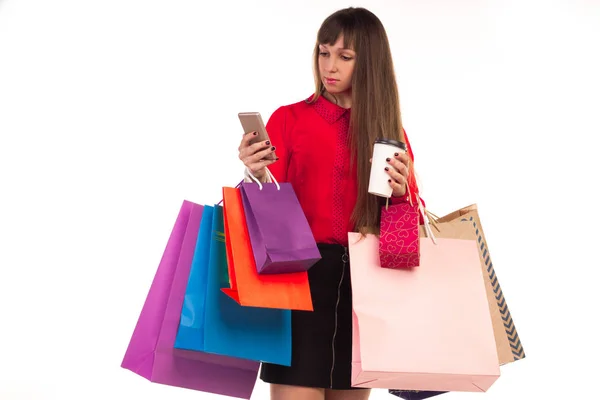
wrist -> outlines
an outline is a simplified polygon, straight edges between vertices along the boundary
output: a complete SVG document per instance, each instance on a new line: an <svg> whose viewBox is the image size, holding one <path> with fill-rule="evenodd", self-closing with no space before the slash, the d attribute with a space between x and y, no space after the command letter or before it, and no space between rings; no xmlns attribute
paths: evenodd
<svg viewBox="0 0 600 400"><path fill-rule="evenodd" d="M249 171L251 170L246 166L245 173L245 182L266 183L272 183L273 181L271 177L270 171L268 171L266 167L262 169L255 172Z"/></svg>
<svg viewBox="0 0 600 400"><path fill-rule="evenodd" d="M262 183L271 183L271 180L269 176L265 173L260 177L258 177L258 180Z"/></svg>
<svg viewBox="0 0 600 400"><path fill-rule="evenodd" d="M269 174L265 171L267 170L262 170L262 174L261 172L253 173L253 176L261 183L272 183L272 179L271 181Z"/></svg>
<svg viewBox="0 0 600 400"><path fill-rule="evenodd" d="M403 193L398 193L397 191L393 191L392 194L392 198L393 198L397 200L408 200L409 194L407 186L405 184Z"/></svg>

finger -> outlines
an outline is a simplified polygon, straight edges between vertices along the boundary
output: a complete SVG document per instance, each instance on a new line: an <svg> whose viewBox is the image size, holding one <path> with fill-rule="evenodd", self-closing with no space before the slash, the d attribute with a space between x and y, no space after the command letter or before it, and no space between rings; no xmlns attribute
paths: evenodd
<svg viewBox="0 0 600 400"><path fill-rule="evenodd" d="M265 168L279 160L277 157L277 159L269 160L264 160L254 163L247 165L247 167L253 175Z"/></svg>
<svg viewBox="0 0 600 400"><path fill-rule="evenodd" d="M392 180L402 185L406 184L406 179L403 175L392 168L390 167L385 167L385 169L388 174Z"/></svg>
<svg viewBox="0 0 600 400"><path fill-rule="evenodd" d="M397 182L392 179L389 179L388 182L393 191L393 193L397 196L403 196L406 192L406 186Z"/></svg>
<svg viewBox="0 0 600 400"><path fill-rule="evenodd" d="M386 162L399 172L402 176L407 177L408 177L408 169L407 165L396 159L392 159L388 158Z"/></svg>
<svg viewBox="0 0 600 400"><path fill-rule="evenodd" d="M394 158L396 160L402 163L402 164L406 167L407 173L410 167L411 161L411 160L409 156L407 154L403 153L395 153Z"/></svg>
<svg viewBox="0 0 600 400"><path fill-rule="evenodd" d="M411 161L409 156L407 154L403 153L395 153L394 158L396 160L397 160L402 163L408 167L409 166Z"/></svg>
<svg viewBox="0 0 600 400"><path fill-rule="evenodd" d="M238 150L240 154L240 159L241 159L247 156L248 149L251 147L250 142L259 134L256 132L248 132L243 135L242 139L238 148Z"/></svg>
<svg viewBox="0 0 600 400"><path fill-rule="evenodd" d="M262 160L266 159L271 160L276 159L272 155L276 149L276 146L272 146L266 149L255 153L247 158L247 162L250 163L256 163Z"/></svg>
<svg viewBox="0 0 600 400"><path fill-rule="evenodd" d="M272 146L270 141L268 139L267 141L263 141L261 142L255 143L249 146L250 154L254 154L262 150L264 150Z"/></svg>
<svg viewBox="0 0 600 400"><path fill-rule="evenodd" d="M250 146L250 142L257 137L258 133L255 131L250 131L252 132L245 133L243 136L239 146L238 151L242 151Z"/></svg>
<svg viewBox="0 0 600 400"><path fill-rule="evenodd" d="M243 144L249 144L251 140L255 139L258 135L258 132L254 131L250 131L252 132L245 133L243 136L242 141Z"/></svg>
<svg viewBox="0 0 600 400"><path fill-rule="evenodd" d="M410 157L405 153L395 153L394 158L400 161L406 165L408 166L410 162Z"/></svg>
<svg viewBox="0 0 600 400"><path fill-rule="evenodd" d="M251 141L257 137L258 133L255 131L251 132L244 134L239 149L241 152L245 149L251 149L253 153L257 151L261 148L265 146L269 146L270 144L269 140L251 144Z"/></svg>
<svg viewBox="0 0 600 400"><path fill-rule="evenodd" d="M264 150L268 149L271 145L270 141L267 140L243 147L242 148L240 152L240 159L247 159L247 158L252 156L258 152Z"/></svg>

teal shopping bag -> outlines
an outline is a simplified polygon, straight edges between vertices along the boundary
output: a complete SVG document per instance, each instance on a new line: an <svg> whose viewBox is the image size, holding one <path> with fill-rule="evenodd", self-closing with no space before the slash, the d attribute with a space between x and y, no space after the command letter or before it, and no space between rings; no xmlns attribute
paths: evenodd
<svg viewBox="0 0 600 400"><path fill-rule="evenodd" d="M230 287L228 273L224 230L223 207L216 204L214 207L205 207L205 215L212 214L211 227L208 231L208 216L206 223L204 215L202 220L186 294L186 300L182 311L176 347L191 350L201 351L238 358L291 366L291 310L245 307L240 305L220 290ZM203 314L203 322L199 319Z"/></svg>

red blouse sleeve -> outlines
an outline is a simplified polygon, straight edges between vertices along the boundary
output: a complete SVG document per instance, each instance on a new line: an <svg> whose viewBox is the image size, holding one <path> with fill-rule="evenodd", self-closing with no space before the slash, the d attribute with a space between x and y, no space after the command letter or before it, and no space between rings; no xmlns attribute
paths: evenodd
<svg viewBox="0 0 600 400"><path fill-rule="evenodd" d="M391 204L397 204L403 202L408 201L408 197L409 193L419 194L418 188L416 184L416 181L414 176L409 177L408 188L407 192L404 196L396 198L392 196ZM414 154L411 147L408 137L404 129L404 139L406 143L407 147L407 152L414 165ZM425 208L425 202L421 197L420 200ZM421 215L421 219L420 224L424 224L423 218Z"/></svg>
<svg viewBox="0 0 600 400"><path fill-rule="evenodd" d="M287 178L287 172L289 163L290 147L290 142L286 131L287 121L287 115L286 107L282 106L273 112L266 125L266 129L272 145L276 147L275 154L280 159L268 167L271 172L277 181L282 182L286 182Z"/></svg>
<svg viewBox="0 0 600 400"><path fill-rule="evenodd" d="M408 189L405 195L401 197L392 197L391 202L393 204L402 203L400 202L408 201L408 197L409 193L418 193L418 189L414 180L414 176L409 176ZM404 129L404 139L406 143L407 148L407 152L414 165L414 155L407 135Z"/></svg>
<svg viewBox="0 0 600 400"><path fill-rule="evenodd" d="M406 141L408 153L414 165L414 156L407 134L406 136L406 131L404 131L405 141ZM413 193L415 193L419 194L418 188L416 184L416 181L413 181L411 186L413 187L411 189ZM421 202L423 205L423 207L426 207L425 201L421 198Z"/></svg>

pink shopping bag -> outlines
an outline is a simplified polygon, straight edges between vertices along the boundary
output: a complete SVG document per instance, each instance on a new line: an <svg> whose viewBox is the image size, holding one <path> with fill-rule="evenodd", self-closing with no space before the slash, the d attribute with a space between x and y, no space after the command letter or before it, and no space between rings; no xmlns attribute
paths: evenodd
<svg viewBox="0 0 600 400"><path fill-rule="evenodd" d="M153 382L184 388L246 399L250 398L257 378L259 363L251 361L196 351L174 349L174 345L189 276L204 207L184 200L177 218L124 357L121 366Z"/></svg>
<svg viewBox="0 0 600 400"><path fill-rule="evenodd" d="M354 387L412 390L486 392L500 375L498 356L476 240L436 238L436 245L428 238L420 238L421 254L420 267L411 269L381 269L379 258L379 239L373 234L362 239L359 233L349 233L349 247L353 300L353 330L352 383Z"/></svg>

